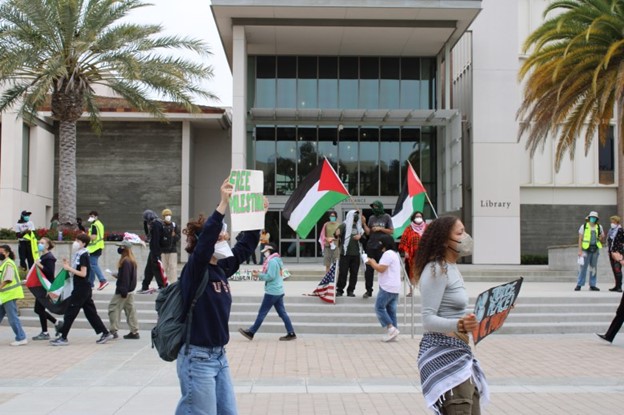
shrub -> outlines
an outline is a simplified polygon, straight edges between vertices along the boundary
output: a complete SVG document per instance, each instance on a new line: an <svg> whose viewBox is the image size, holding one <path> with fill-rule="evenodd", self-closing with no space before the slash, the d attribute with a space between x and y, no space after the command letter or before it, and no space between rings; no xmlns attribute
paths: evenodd
<svg viewBox="0 0 624 415"><path fill-rule="evenodd" d="M521 264L524 265L548 265L548 255L524 254L526 255L521 255Z"/></svg>
<svg viewBox="0 0 624 415"><path fill-rule="evenodd" d="M15 231L11 229L3 228L1 229L0 230L0 240L13 240L17 239Z"/></svg>

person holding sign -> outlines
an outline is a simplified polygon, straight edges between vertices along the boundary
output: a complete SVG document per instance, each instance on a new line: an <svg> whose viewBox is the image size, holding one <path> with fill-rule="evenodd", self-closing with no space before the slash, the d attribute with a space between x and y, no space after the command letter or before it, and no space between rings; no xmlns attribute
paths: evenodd
<svg viewBox="0 0 624 415"><path fill-rule="evenodd" d="M457 260L462 257L471 255L473 242L459 218L452 216L444 216L432 222L425 231L420 241L414 266L415 270L413 284L418 284L421 292L423 327L425 331L420 346L418 360L423 394L428 407L438 414L456 414L463 413L475 415L480 414L481 403L486 403L489 398L486 380L478 362L473 356L469 343L469 334L479 325L475 315L467 312L469 298L464 285L464 281L457 266Z"/></svg>

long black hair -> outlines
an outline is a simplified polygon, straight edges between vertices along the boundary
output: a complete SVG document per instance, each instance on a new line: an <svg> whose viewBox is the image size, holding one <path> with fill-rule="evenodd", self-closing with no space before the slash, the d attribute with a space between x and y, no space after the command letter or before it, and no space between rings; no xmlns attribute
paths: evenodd
<svg viewBox="0 0 624 415"><path fill-rule="evenodd" d="M9 245L0 245L0 248L7 252L7 256L12 260L15 260L15 255L14 253Z"/></svg>

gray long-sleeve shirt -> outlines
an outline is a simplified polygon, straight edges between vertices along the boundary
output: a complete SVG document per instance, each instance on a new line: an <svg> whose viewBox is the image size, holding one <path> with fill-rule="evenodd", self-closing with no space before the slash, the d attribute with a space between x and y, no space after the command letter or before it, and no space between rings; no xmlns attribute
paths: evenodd
<svg viewBox="0 0 624 415"><path fill-rule="evenodd" d="M464 286L463 279L456 264L448 264L446 273L439 263L430 262L425 267L421 275L419 286L421 295L421 311L424 330L428 332L434 332L447 333L456 331L458 320L466 314L469 298ZM435 266L435 276L433 270Z"/></svg>

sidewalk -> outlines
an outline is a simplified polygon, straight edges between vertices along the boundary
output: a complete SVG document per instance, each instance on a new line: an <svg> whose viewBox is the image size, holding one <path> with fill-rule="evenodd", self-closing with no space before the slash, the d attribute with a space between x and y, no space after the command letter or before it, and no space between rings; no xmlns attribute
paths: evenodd
<svg viewBox="0 0 624 415"><path fill-rule="evenodd" d="M410 339L407 334L395 343L382 343L378 336L337 336L305 335L292 342L279 342L276 335L259 333L251 343L237 333L233 333L228 350L240 414L428 414L420 390L416 360L420 338ZM128 414L173 414L179 395L175 364L163 362L150 347L149 331L142 331L140 341L119 340L103 345L94 344L97 337L91 330L71 330L69 347L55 348L43 342L31 342L25 347L11 348L12 333L6 322L0 328L0 353L3 357L0 373L0 413L16 415L33 414L81 415ZM624 403L624 334L612 345L605 344L592 335L494 335L479 344L476 353L489 380L492 402L484 412L488 414L532 415L546 414L620 414Z"/></svg>

